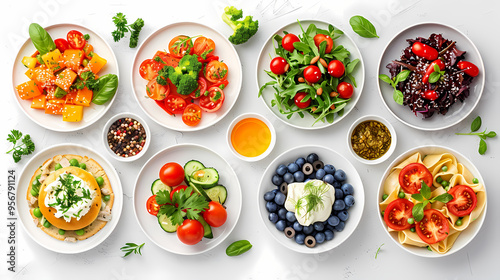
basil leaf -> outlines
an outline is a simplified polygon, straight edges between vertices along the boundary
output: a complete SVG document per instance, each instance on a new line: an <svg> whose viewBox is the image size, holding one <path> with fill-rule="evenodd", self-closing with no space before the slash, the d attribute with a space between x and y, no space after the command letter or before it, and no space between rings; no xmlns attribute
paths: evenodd
<svg viewBox="0 0 500 280"><path fill-rule="evenodd" d="M422 202L424 201L424 197L419 193L415 194L412 194L411 197L416 200Z"/></svg>
<svg viewBox="0 0 500 280"><path fill-rule="evenodd" d="M497 134L495 133L497 132L491 131L485 135L488 136L486 137L492 138L496 137Z"/></svg>
<svg viewBox="0 0 500 280"><path fill-rule="evenodd" d="M39 52L42 56L43 55L51 51L56 49L56 46L54 42L46 30L38 24L36 23L31 23L29 27L29 35L35 47Z"/></svg>
<svg viewBox="0 0 500 280"><path fill-rule="evenodd" d="M434 64L433 68L435 72L439 73L441 71L439 65L438 64Z"/></svg>
<svg viewBox="0 0 500 280"><path fill-rule="evenodd" d="M436 72L432 72L429 76L429 80L428 78L429 83L436 83L439 79L441 76L440 74Z"/></svg>
<svg viewBox="0 0 500 280"><path fill-rule="evenodd" d="M394 90L393 97L393 98L397 104L402 105L403 105L403 103L404 97L402 92L398 90Z"/></svg>
<svg viewBox="0 0 500 280"><path fill-rule="evenodd" d="M399 84L397 83L402 82L406 80L411 72L410 70L404 70L400 72L396 77L395 84Z"/></svg>
<svg viewBox="0 0 500 280"><path fill-rule="evenodd" d="M356 59L350 62L346 65L346 70L345 70L347 74L351 74L352 73L359 62L359 59Z"/></svg>
<svg viewBox="0 0 500 280"><path fill-rule="evenodd" d="M475 131L479 130L479 127L480 129L482 123L481 118L479 115L477 118L475 118L471 124L471 132L475 132Z"/></svg>
<svg viewBox="0 0 500 280"><path fill-rule="evenodd" d="M376 30L372 23L364 17L358 15L350 18L349 22L354 32L355 32L362 37L367 38L372 38L376 37L379 38L379 37L376 32Z"/></svg>
<svg viewBox="0 0 500 280"><path fill-rule="evenodd" d="M433 199L434 201L438 201L443 203L447 203L453 199L453 196L451 194L447 193L444 193L438 196Z"/></svg>
<svg viewBox="0 0 500 280"><path fill-rule="evenodd" d="M379 74L379 79L380 79L385 82L391 85L393 85L393 83L391 79L388 75L382 74L380 76Z"/></svg>
<svg viewBox="0 0 500 280"><path fill-rule="evenodd" d="M118 88L118 77L114 74L107 74L100 77L99 76L98 83L98 90L94 92L94 96L92 100L92 102L98 105L102 105L111 99L112 99L116 92Z"/></svg>
<svg viewBox="0 0 500 280"><path fill-rule="evenodd" d="M226 254L229 256L237 256L242 254L246 252L252 248L252 244L247 240L241 240L234 242L228 246L226 250Z"/></svg>
<svg viewBox="0 0 500 280"><path fill-rule="evenodd" d="M423 197L428 200L429 199L431 198L431 190L429 186L423 181L421 181L421 188L420 192Z"/></svg>
<svg viewBox="0 0 500 280"><path fill-rule="evenodd" d="M479 148L478 150L479 154L484 155L487 149L487 145L485 141L482 138L480 141Z"/></svg>
<svg viewBox="0 0 500 280"><path fill-rule="evenodd" d="M423 203L418 203L416 204L415 204L412 210L412 214L415 221L420 222L422 219L424 215L423 211L424 205Z"/></svg>

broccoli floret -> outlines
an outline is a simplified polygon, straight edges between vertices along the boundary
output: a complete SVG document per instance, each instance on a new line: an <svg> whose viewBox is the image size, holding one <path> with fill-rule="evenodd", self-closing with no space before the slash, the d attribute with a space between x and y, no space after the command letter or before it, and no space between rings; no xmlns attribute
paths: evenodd
<svg viewBox="0 0 500 280"><path fill-rule="evenodd" d="M223 21L231 27L234 31L233 35L228 38L230 42L236 45L244 43L248 41L258 30L258 20L253 20L253 16L247 16L242 20L236 20L242 18L242 12L231 6L225 8L225 12L222 16Z"/></svg>
<svg viewBox="0 0 500 280"><path fill-rule="evenodd" d="M202 63L198 61L198 57L195 55L186 55L181 58L177 67L168 66L164 66L158 73L157 79L157 83L161 85L166 85L166 79L169 78L172 83L177 87L177 93L184 95L188 95L195 90L198 86L198 76L200 71L202 67Z"/></svg>

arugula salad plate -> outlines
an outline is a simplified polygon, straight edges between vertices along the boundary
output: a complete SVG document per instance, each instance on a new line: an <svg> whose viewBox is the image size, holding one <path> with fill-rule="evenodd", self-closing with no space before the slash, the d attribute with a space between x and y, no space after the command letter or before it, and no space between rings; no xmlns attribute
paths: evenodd
<svg viewBox="0 0 500 280"><path fill-rule="evenodd" d="M105 158L101 154L90 148L75 144L65 143L49 147L39 152L31 158L22 171L18 181L16 193L17 216L26 233L38 244L47 249L58 253L71 254L75 254L87 251L101 244L113 231L117 225L121 215L123 203L123 192L121 182L115 167ZM103 228L94 235L87 239L78 241L74 243L58 240L50 236L39 228L35 224L29 210L29 206L26 197L31 178L40 165L48 159L58 155L64 155L71 154L83 156L94 159L104 170L110 182L114 195L114 200L112 208L112 218Z"/></svg>
<svg viewBox="0 0 500 280"><path fill-rule="evenodd" d="M166 128L178 131L196 131L204 129L215 124L227 115L235 103L240 93L242 82L242 66L238 55L234 47L227 39L224 35L212 28L202 24L193 22L180 22L168 25L161 28L154 32L144 40L138 49L133 61L131 72L131 77L132 87L135 99L141 108L152 120ZM153 100L148 97L146 90L147 80L143 79L139 73L139 69L142 62L147 59L152 59L157 51L168 51L169 47L169 42L178 35L183 35L192 37L199 36L203 36L212 39L215 44L214 56L219 56L219 60L224 62L228 68L228 85L223 89L225 98L221 108L215 112L209 113L202 111L201 121L195 126L187 126L182 120L182 114L169 115Z"/></svg>
<svg viewBox="0 0 500 280"><path fill-rule="evenodd" d="M305 113L303 119L296 113L290 116L287 114L282 114L277 106L273 106L276 90L271 86L266 87L262 92L261 98L268 109L279 119L285 123L293 127L310 130L324 128L332 125L340 121L349 114L355 106L361 96L365 79L365 71L364 64L361 53L352 39L347 34L343 34L338 38L334 40L333 53L336 47L341 45L351 53L348 57L351 61L359 58L359 61L351 74L355 79L357 87L354 87L354 92L351 99L339 114L335 113L333 120L330 122L325 119L317 121L312 115ZM302 34L301 24L305 32L310 24L314 24L317 28L328 30L329 23L316 20L301 20L300 24L296 21L285 25L271 34L269 38L263 46L258 57L256 68L256 79L258 88L260 88L265 84L273 80L265 71L269 71L271 60L277 56L274 47L278 45L273 38L275 34L284 36L284 31L294 34L298 36ZM295 82L297 82L297 78L302 75L298 74L295 78ZM351 83L347 78L347 82Z"/></svg>
<svg viewBox="0 0 500 280"><path fill-rule="evenodd" d="M83 118L80 122L69 122L63 121L61 115L57 115L45 114L44 110L31 108L31 102L20 99L15 88L19 84L29 81L29 78L24 73L28 70L21 61L24 56L31 56L37 51L29 37L21 47L13 63L12 82L12 92L17 103L21 109L32 121L45 128L53 131L62 132L70 132L82 129L91 125L100 119L108 110L112 105L118 93L109 101L102 105L97 105L91 102L89 107L84 107ZM76 30L84 34L89 34L90 37L89 42L99 56L107 60L107 62L103 69L99 72L99 77L108 74L116 74L119 78L119 69L116 57L112 49L106 41L96 32L86 27L80 25L68 23L62 23L49 26L44 28L50 35L53 40L60 38L66 38L69 31Z"/></svg>
<svg viewBox="0 0 500 280"><path fill-rule="evenodd" d="M193 255L203 253L217 246L225 240L235 227L240 215L242 204L242 195L239 181L235 172L225 159L210 149L201 145L191 144L179 144L167 148L157 153L147 161L140 171L137 177L133 193L133 207L136 218L142 230L151 241L161 248L172 253L183 255ZM204 238L195 245L187 245L181 242L178 238L176 232L171 233L165 231L160 227L157 217L148 213L146 206L146 202L152 195L151 187L154 181L159 178L159 173L162 166L169 162L175 162L183 166L190 160L196 160L202 163L207 167L212 167L216 169L219 174L219 184L224 186L227 190L227 199L224 205L227 211L227 220L221 227L212 227L213 239Z"/></svg>
<svg viewBox="0 0 500 280"><path fill-rule="evenodd" d="M385 67L394 60L399 60L404 49L409 46L407 39L414 39L418 37L428 38L432 34L442 34L443 38L456 42L457 49L465 52L465 60L472 62L479 68L479 75L473 79L470 85L469 96L462 102L458 101L454 103L445 115L435 113L431 117L423 119L420 114L415 115L409 107L397 104L394 100L393 95L394 90L391 85L384 82L377 78L379 93L385 106L393 116L403 123L413 128L429 131L435 131L444 129L457 124L465 119L474 109L477 105L482 95L485 83L485 70L482 58L478 50L472 41L463 33L454 27L440 23L419 23L408 27L397 34L390 40L382 54L379 61L377 77L382 74L390 76L389 70Z"/></svg>

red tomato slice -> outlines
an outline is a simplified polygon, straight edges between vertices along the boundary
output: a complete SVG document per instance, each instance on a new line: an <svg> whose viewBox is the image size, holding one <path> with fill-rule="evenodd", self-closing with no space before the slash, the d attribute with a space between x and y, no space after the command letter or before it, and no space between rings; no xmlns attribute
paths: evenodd
<svg viewBox="0 0 500 280"><path fill-rule="evenodd" d="M457 185L449 190L448 193L452 195L453 199L446 204L449 211L454 215L459 217L463 217L470 214L475 208L477 204L477 198L475 193L473 189L468 186L464 185Z"/></svg>
<svg viewBox="0 0 500 280"><path fill-rule="evenodd" d="M449 223L446 217L440 212L434 209L428 209L424 211L424 216L421 221L416 223L416 231L418 235L425 243L429 244L433 244L443 240L448 237L449 231Z"/></svg>
<svg viewBox="0 0 500 280"><path fill-rule="evenodd" d="M54 41L54 42L58 50L62 53L67 49L69 48L69 43L65 40L67 39L59 38L55 40Z"/></svg>
<svg viewBox="0 0 500 280"><path fill-rule="evenodd" d="M208 95L202 95L199 102L199 105L204 111L209 112L214 112L218 111L221 107L225 99L225 96L223 90L218 87L212 87L214 86L210 87L208 91Z"/></svg>
<svg viewBox="0 0 500 280"><path fill-rule="evenodd" d="M401 187L406 193L411 194L415 194L420 192L422 179L428 187L432 186L433 181L433 177L429 170L421 163L411 163L402 169L399 175L399 183Z"/></svg>
<svg viewBox="0 0 500 280"><path fill-rule="evenodd" d="M163 100L169 93L169 87L160 85L156 82L156 79L152 79L147 85L146 90L148 97L155 100Z"/></svg>
<svg viewBox="0 0 500 280"><path fill-rule="evenodd" d="M186 54L191 54L193 50L193 43L190 37L182 35L181 35L174 37L169 43L169 53L175 57L180 58L184 56Z"/></svg>
<svg viewBox="0 0 500 280"><path fill-rule="evenodd" d="M202 77L198 77L198 88L189 95L189 97L193 99L197 99L201 97L205 92L207 89L208 83L206 79Z"/></svg>
<svg viewBox="0 0 500 280"><path fill-rule="evenodd" d="M160 207L156 201L156 195L152 195L147 201L146 206L148 213L154 216L155 216L158 214Z"/></svg>
<svg viewBox="0 0 500 280"><path fill-rule="evenodd" d="M146 79L146 80L150 81L154 79L158 76L158 72L163 66L162 64L152 59L145 59L141 64L139 68L139 72L142 78Z"/></svg>
<svg viewBox="0 0 500 280"><path fill-rule="evenodd" d="M175 94L169 94L165 99L165 106L168 111L173 114L179 114L183 113L184 109L186 108L187 102L181 97Z"/></svg>
<svg viewBox="0 0 500 280"><path fill-rule="evenodd" d="M187 106L183 113L182 118L183 121L186 125L191 126L196 126L201 120L202 114L200 106L197 105L192 103Z"/></svg>
<svg viewBox="0 0 500 280"><path fill-rule="evenodd" d="M227 87L229 82L227 81L229 80L222 80L224 81L220 81L216 83L214 83L211 85L209 86L212 87L219 87L223 90ZM220 86L223 85L223 87Z"/></svg>
<svg viewBox="0 0 500 280"><path fill-rule="evenodd" d="M385 210L384 219L388 227L395 230L399 231L411 228L412 226L407 220L412 217L412 210L414 205L411 201L404 199L396 199L390 203Z"/></svg>
<svg viewBox="0 0 500 280"><path fill-rule="evenodd" d="M83 49L86 43L86 41L82 33L76 30L72 30L68 32L67 36L67 40L70 46L75 49Z"/></svg>

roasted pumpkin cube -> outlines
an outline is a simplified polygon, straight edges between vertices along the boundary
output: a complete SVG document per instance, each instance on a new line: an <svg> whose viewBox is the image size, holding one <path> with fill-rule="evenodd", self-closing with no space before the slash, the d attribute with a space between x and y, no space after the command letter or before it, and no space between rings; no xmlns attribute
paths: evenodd
<svg viewBox="0 0 500 280"><path fill-rule="evenodd" d="M71 69L67 68L57 75L57 77L55 81L55 84L65 91L68 92L70 87L73 83L77 76L77 74L73 71Z"/></svg>
<svg viewBox="0 0 500 280"><path fill-rule="evenodd" d="M43 55L42 54L42 59L47 67L53 72L57 72L65 67L64 61L61 52L57 49L54 50Z"/></svg>
<svg viewBox="0 0 500 280"><path fill-rule="evenodd" d="M29 79L33 79L33 78L35 71L34 69L28 69L25 73L25 74Z"/></svg>
<svg viewBox="0 0 500 280"><path fill-rule="evenodd" d="M83 116L83 106L75 105L64 105L64 108L62 113L63 117L63 121L72 122L78 122L82 120Z"/></svg>
<svg viewBox="0 0 500 280"><path fill-rule="evenodd" d="M107 60L99 56L95 53L94 54L93 52L92 57L87 66L94 74L97 74L104 66L107 62Z"/></svg>
<svg viewBox="0 0 500 280"><path fill-rule="evenodd" d="M65 50L63 55L64 61L66 67L71 69L76 72L81 64L84 58L84 53L82 50L74 49L69 49Z"/></svg>
<svg viewBox="0 0 500 280"><path fill-rule="evenodd" d="M50 69L49 69L44 65L38 67L33 70L33 78L41 88L46 88L46 87L54 85L56 78Z"/></svg>
<svg viewBox="0 0 500 280"><path fill-rule="evenodd" d="M26 82L16 86L16 89L20 98L24 100L30 99L42 94L42 93L38 87L37 83L35 81L31 80L31 81Z"/></svg>
<svg viewBox="0 0 500 280"><path fill-rule="evenodd" d="M22 60L23 65L30 69L34 69L36 67L37 61L36 57L34 57L25 56Z"/></svg>
<svg viewBox="0 0 500 280"><path fill-rule="evenodd" d="M91 59L91 53L92 53L94 49L92 45L88 43L87 42L83 49L86 58Z"/></svg>
<svg viewBox="0 0 500 280"><path fill-rule="evenodd" d="M65 97L66 101L65 99L65 104L75 105L75 101L77 94L77 90L71 90Z"/></svg>
<svg viewBox="0 0 500 280"><path fill-rule="evenodd" d="M54 100L47 100L45 108L45 114L51 114L62 115L64 107L64 104L60 104L58 103Z"/></svg>
<svg viewBox="0 0 500 280"><path fill-rule="evenodd" d="M74 104L77 105L85 106L85 107L89 106L93 96L93 92L87 88L85 87L86 88L77 91L77 94L75 99L74 100Z"/></svg>
<svg viewBox="0 0 500 280"><path fill-rule="evenodd" d="M42 94L41 95L34 97L32 100L31 108L36 109L45 109L46 100L46 96Z"/></svg>

